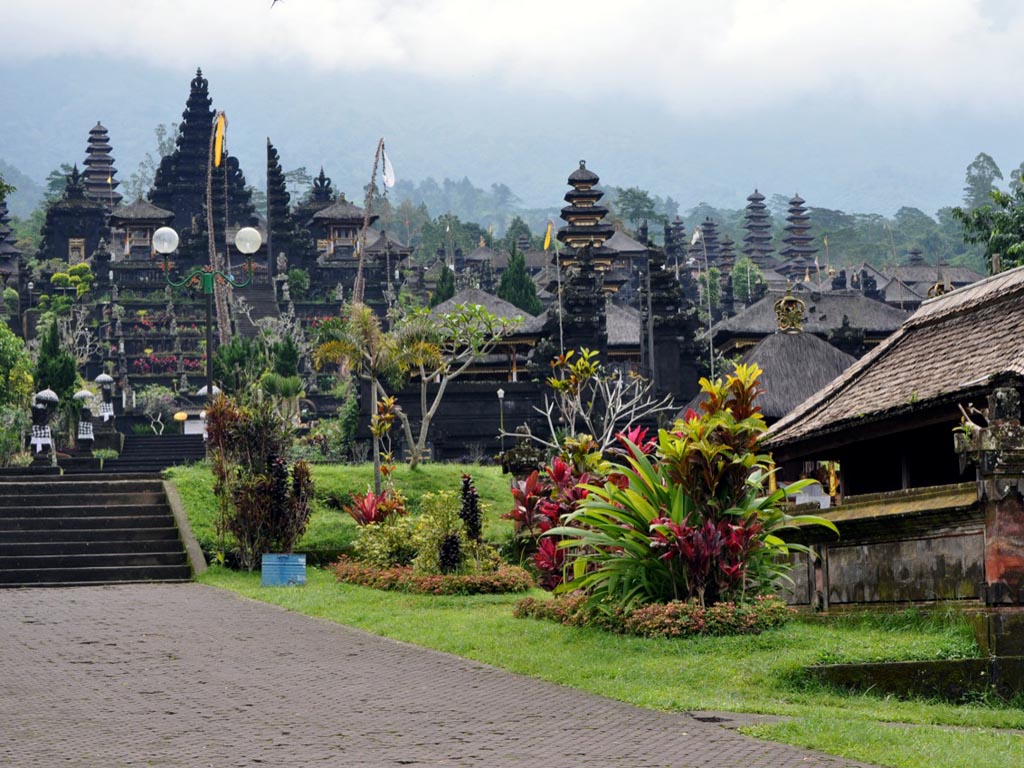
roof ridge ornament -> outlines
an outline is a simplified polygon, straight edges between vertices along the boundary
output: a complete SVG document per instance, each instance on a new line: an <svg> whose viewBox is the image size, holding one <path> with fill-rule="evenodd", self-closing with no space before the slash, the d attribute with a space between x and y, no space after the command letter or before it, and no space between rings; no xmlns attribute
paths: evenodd
<svg viewBox="0 0 1024 768"><path fill-rule="evenodd" d="M798 334L803 332L803 326L805 310L805 302L793 295L792 284L788 281L785 295L774 303L774 309L777 319L779 331L783 333Z"/></svg>

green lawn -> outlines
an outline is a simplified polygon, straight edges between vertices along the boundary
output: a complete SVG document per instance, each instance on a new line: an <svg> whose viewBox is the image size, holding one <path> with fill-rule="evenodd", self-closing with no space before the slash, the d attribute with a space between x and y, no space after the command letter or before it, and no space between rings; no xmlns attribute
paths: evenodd
<svg viewBox="0 0 1024 768"><path fill-rule="evenodd" d="M408 497L410 510L414 514L419 511L419 499L426 492L444 490L460 491L462 473L469 473L474 479L485 513L485 537L498 543L512 534L511 522L499 519L511 506L508 477L501 474L500 468L455 464L430 464L411 472L405 464L398 467L395 474L395 485ZM373 483L372 465L313 465L316 500L308 528L296 548L298 552L321 553L328 557L349 547L356 534L356 526L347 513L331 507L328 501L331 497L346 499L352 492L365 492ZM207 464L197 464L172 468L168 472L182 498L193 532L205 552L215 552L220 548L216 527L218 513L216 500L213 494L213 476ZM229 537L227 544L229 550L232 544Z"/></svg>
<svg viewBox="0 0 1024 768"><path fill-rule="evenodd" d="M832 691L806 681L799 672L806 665L828 662L953 658L977 655L973 638L965 623L953 619L927 620L919 616L845 619L828 622L801 620L759 636L678 640L639 639L511 617L515 596L443 597L418 596L337 584L328 572L310 568L309 583L301 589L262 589L258 576L213 568L201 581L297 611L363 629L369 632L464 656L513 671L576 687L646 707L668 710L721 710L788 715L791 721L749 729L752 734L880 765L902 768L980 768L1024 765L1024 736L1010 729L1024 729L1024 709L983 701L963 706ZM487 510L485 532L492 541L509 536L510 524L498 518L509 506L508 482L496 468L435 464L411 472L403 466L397 469L396 482L417 512L419 496L428 491L459 488L462 471L471 471ZM372 481L371 466L315 466L318 501L308 530L298 551L326 552L345 548L355 535L355 525L344 512L330 508L325 500L364 490ZM216 510L210 470L202 465L171 470L196 534L206 550L216 551Z"/></svg>
<svg viewBox="0 0 1024 768"><path fill-rule="evenodd" d="M792 743L862 761L902 768L998 768L1024 764L1024 735L995 729L1024 729L1024 709L984 702L965 706L848 694L824 689L801 679L800 668L818 662L952 658L975 655L976 649L967 625L954 620L926 620L919 617L796 622L760 636L679 640L658 640L622 637L540 621L512 619L514 596L434 597L385 592L335 583L329 573L311 568L307 586L297 589L261 589L258 575L213 569L201 580L253 598L378 634L471 658L516 672L591 691L646 707L668 710L722 710L790 715L792 721L750 729L761 737Z"/></svg>

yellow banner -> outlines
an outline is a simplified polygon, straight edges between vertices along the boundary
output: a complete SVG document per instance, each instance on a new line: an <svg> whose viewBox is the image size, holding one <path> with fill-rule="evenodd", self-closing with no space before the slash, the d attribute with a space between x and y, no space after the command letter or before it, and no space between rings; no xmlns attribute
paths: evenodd
<svg viewBox="0 0 1024 768"><path fill-rule="evenodd" d="M215 167L219 167L221 163L224 138L226 126L226 118L224 113L217 114L214 152L214 163Z"/></svg>
<svg viewBox="0 0 1024 768"><path fill-rule="evenodd" d="M548 250L551 244L552 228L552 222L548 221L547 226L543 248L546 252Z"/></svg>

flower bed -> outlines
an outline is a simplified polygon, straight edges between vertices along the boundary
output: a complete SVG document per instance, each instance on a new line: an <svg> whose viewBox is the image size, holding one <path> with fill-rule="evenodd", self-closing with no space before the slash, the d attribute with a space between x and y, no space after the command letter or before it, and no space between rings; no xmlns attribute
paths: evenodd
<svg viewBox="0 0 1024 768"><path fill-rule="evenodd" d="M400 591L423 594L442 595L500 594L526 591L534 586L533 580L525 570L515 566L503 566L492 573L435 575L417 573L410 567L395 567L382 569L343 557L332 568L338 581L378 589Z"/></svg>
<svg viewBox="0 0 1024 768"><path fill-rule="evenodd" d="M763 631L784 624L797 612L776 596L757 596L752 603L739 604L724 602L704 608L695 600L644 605L631 611L616 610L602 611L588 604L587 596L580 591L550 600L522 599L514 607L514 617L545 619L571 626L599 628L611 632L649 637L679 638L701 635L716 635L759 634Z"/></svg>

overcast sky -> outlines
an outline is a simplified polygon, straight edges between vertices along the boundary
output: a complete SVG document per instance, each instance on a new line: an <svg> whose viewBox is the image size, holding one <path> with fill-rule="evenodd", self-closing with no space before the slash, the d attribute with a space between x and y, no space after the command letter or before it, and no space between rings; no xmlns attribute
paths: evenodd
<svg viewBox="0 0 1024 768"><path fill-rule="evenodd" d="M958 193L955 180L978 150L993 152L1007 176L1024 155L1006 148L1016 147L1022 108L1018 85L1024 68L1024 2L1005 0L486 0L277 0L190 0L25 0L7 0L0 11L0 62L24 63L58 55L112 58L185 73L197 66L240 74L269 66L300 72L381 78L409 76L445 88L492 86L517 96L516 110L528 109L532 98L550 106L554 97L613 109L621 103L683 126L712 121L724 128L793 110L790 124L776 121L777 133L798 139L804 115L819 115L818 134L823 124L862 123L898 130L906 119L939 135L954 121L965 138L949 156L942 200ZM904 153L879 130L866 140ZM825 143L817 151L834 158L844 147ZM766 146L767 154L793 152L792 147ZM216 105L224 96L212 80ZM945 166L945 155L925 163ZM483 186L497 179L475 178ZM901 158L886 161L896 169Z"/></svg>
<svg viewBox="0 0 1024 768"><path fill-rule="evenodd" d="M280 0L271 8L271 0L109 0L99 5L81 0L36 0L3 4L0 57L22 60L56 53L117 54L171 67L213 60L243 68L269 55L329 71L392 70L454 81L496 77L518 88L641 97L683 114L698 110L730 114L810 95L823 100L854 99L883 110L943 111L953 105L970 110L996 110L1015 92L1024 58L1024 3L971 0L709 0L514 0ZM601 76L579 76L596 70Z"/></svg>

